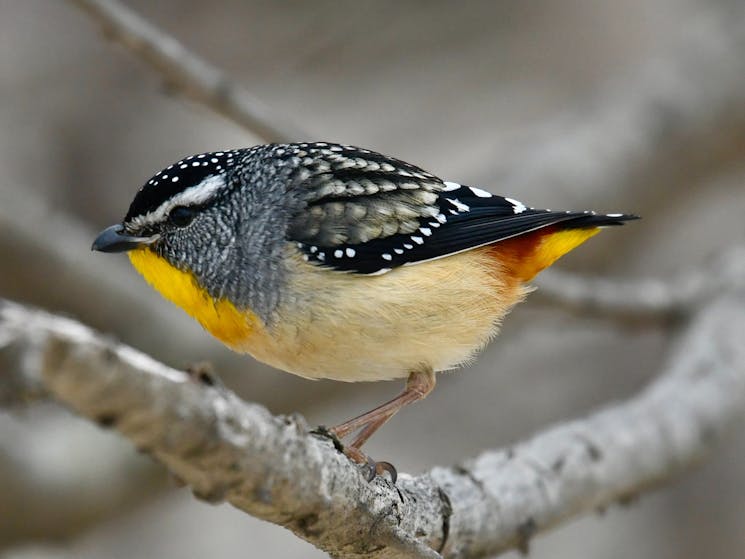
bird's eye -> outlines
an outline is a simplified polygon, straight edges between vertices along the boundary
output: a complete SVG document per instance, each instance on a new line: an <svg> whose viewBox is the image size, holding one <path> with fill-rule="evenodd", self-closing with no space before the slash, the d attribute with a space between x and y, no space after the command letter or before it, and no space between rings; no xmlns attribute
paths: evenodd
<svg viewBox="0 0 745 559"><path fill-rule="evenodd" d="M185 227L191 223L196 215L196 209L184 206L175 206L169 214L168 219L170 223L178 227Z"/></svg>

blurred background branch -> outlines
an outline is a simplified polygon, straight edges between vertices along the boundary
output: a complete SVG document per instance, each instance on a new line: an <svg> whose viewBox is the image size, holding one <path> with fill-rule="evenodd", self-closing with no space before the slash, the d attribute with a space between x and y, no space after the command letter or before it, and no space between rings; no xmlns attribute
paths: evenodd
<svg viewBox="0 0 745 559"><path fill-rule="evenodd" d="M121 44L162 74L168 88L174 90L195 101L207 105L218 113L249 129L267 142L301 141L309 138L292 125L284 115L271 109L214 66L190 52L178 40L159 29L117 0L70 0L100 24L106 37Z"/></svg>

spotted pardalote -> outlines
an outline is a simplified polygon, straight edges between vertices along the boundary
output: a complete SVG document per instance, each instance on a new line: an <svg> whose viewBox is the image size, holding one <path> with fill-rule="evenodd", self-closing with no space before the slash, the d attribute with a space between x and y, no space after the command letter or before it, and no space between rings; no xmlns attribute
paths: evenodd
<svg viewBox="0 0 745 559"><path fill-rule="evenodd" d="M605 227L636 218L629 214L535 209L518 200L444 180L413 165L366 149L321 142L317 143L274 144L188 156L154 175L137 193L123 221L101 232L92 248L106 252L127 251L133 265L155 289L182 308L228 346L281 369L309 378L361 381L407 378L407 389L397 398L332 430L338 437L359 432L348 448L351 456L360 460L359 446L403 405L425 396L434 386L436 372L451 369L469 360L494 336L503 317L527 292L526 284L543 269Z"/></svg>

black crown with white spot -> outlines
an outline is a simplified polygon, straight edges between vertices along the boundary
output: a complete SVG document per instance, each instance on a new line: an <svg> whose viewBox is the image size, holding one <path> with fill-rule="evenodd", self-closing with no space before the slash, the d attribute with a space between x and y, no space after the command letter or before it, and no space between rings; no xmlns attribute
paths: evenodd
<svg viewBox="0 0 745 559"><path fill-rule="evenodd" d="M225 169L233 164L236 158L242 150L212 152L189 156L167 167L152 177L139 191L131 204L124 221L129 221L135 217L144 215L156 209L179 193L191 187L198 185L208 177L224 173Z"/></svg>

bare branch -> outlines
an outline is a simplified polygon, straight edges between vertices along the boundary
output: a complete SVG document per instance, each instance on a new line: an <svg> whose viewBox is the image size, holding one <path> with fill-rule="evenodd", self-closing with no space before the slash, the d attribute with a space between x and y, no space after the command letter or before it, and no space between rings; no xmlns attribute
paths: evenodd
<svg viewBox="0 0 745 559"><path fill-rule="evenodd" d="M297 141L308 138L281 114L270 109L230 79L221 71L187 50L181 43L116 0L71 0L101 25L106 35L127 48L162 74L169 85L179 91L185 96L212 109L268 142L278 142Z"/></svg>
<svg viewBox="0 0 745 559"><path fill-rule="evenodd" d="M561 521L630 496L666 480L707 453L730 424L742 415L745 404L745 350L740 333L745 330L745 294L739 292L720 298L696 315L660 379L635 398L577 421L558 426L506 451L490 451L456 468L436 468L420 477L401 475L396 488L380 478L368 484L328 440L310 434L300 417L273 417L261 406L245 403L227 391L202 386L129 347L107 340L79 323L6 302L0 306L0 386L6 389L4 401L44 390L87 417L118 430L186 482L199 497L213 501L225 499L246 512L284 526L337 557L436 557L440 548L446 557L480 557L525 544L530 536Z"/></svg>

